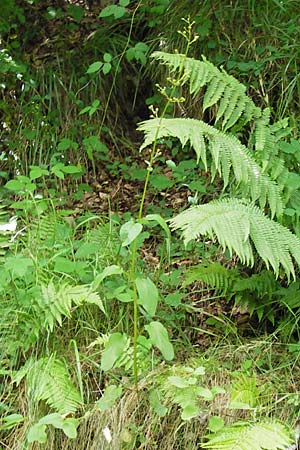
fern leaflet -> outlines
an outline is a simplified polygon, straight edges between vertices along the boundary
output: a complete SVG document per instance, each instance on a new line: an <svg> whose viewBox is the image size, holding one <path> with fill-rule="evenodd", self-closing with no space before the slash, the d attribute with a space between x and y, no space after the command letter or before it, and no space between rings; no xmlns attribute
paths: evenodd
<svg viewBox="0 0 300 450"><path fill-rule="evenodd" d="M183 146L190 142L196 153L198 161L201 160L207 169L207 157L206 152L208 148L212 157L212 179L216 171L223 179L225 188L229 181L230 172L232 172L241 190L243 196L247 197L249 194L253 201L258 200L262 209L268 202L273 216L282 214L282 204L279 188L276 183L263 173L260 167L255 161L247 148L234 136L228 135L201 121L193 119L180 118L170 119L156 118L141 123L137 129L145 133L145 140L141 147L141 150L148 146L157 139L168 137L174 137L178 138Z"/></svg>
<svg viewBox="0 0 300 450"><path fill-rule="evenodd" d="M181 213L171 220L171 225L173 229L180 229L183 233L185 244L201 235L208 235L212 238L216 236L219 242L224 249L228 249L231 255L234 251L244 264L253 265L254 261L253 249L250 242L250 238L258 254L266 264L267 268L271 266L277 277L281 265L289 278L291 274L295 279L295 272L292 258L292 255L300 267L300 240L286 228L270 219L265 216L260 209L255 206L234 198L215 201L202 205L193 207Z"/></svg>
<svg viewBox="0 0 300 450"><path fill-rule="evenodd" d="M51 281L48 285L41 286L42 294L38 301L40 311L44 316L46 329L48 326L52 332L56 321L57 321L61 327L63 316L67 317L71 317L73 303L78 306L88 303L97 305L103 313L105 312L103 304L98 294L92 291L90 287L86 285L82 285L72 286L65 284L58 287L53 284Z"/></svg>
<svg viewBox="0 0 300 450"><path fill-rule="evenodd" d="M238 271L234 269L227 269L219 263L215 262L216 263L208 263L210 264L201 263L196 266L190 268L186 271L185 275L184 286L188 285L196 281L200 281L206 284L211 288L219 290L224 294L229 290L231 290L234 282L238 277Z"/></svg>
<svg viewBox="0 0 300 450"><path fill-rule="evenodd" d="M244 85L230 75L224 70L220 70L202 56L202 61L189 58L181 54L171 54L163 52L153 52L152 57L166 64L174 70L179 70L184 69L184 80L189 80L190 84L190 94L197 94L204 86L208 86L203 101L203 106L204 110L220 102L217 114L217 120L223 117L222 127L225 131L235 124L241 117L245 123L247 121L261 117L261 111L245 93L246 89Z"/></svg>
<svg viewBox="0 0 300 450"><path fill-rule="evenodd" d="M64 363L53 355L48 358L42 358L35 361L31 359L17 372L13 381L19 384L21 380L26 377L27 398L34 404L43 400L52 408L61 414L71 413L75 413L77 409L81 406L82 402L80 395L72 383L67 369Z"/></svg>
<svg viewBox="0 0 300 450"><path fill-rule="evenodd" d="M201 444L201 448L216 450L286 450L292 441L289 434L284 426L276 422L262 422L253 425L242 423L237 423L230 426L226 427L219 432L208 437L209 441L207 443Z"/></svg>

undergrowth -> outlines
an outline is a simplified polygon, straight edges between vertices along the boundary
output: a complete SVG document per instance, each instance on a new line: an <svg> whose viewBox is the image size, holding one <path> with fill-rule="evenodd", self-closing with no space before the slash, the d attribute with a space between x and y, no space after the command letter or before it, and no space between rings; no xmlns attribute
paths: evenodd
<svg viewBox="0 0 300 450"><path fill-rule="evenodd" d="M291 93L285 104L272 101L279 88L271 85L266 72L282 56L264 42L246 66L235 60L237 50L227 49L231 57L224 68L219 55L211 53L216 36L212 29L212 16L223 24L218 1L210 11L211 2L203 2L203 15L195 11L195 23L185 18L179 42L173 33L173 1L133 2L122 0L97 11L104 27L87 36L82 54L69 68L73 47L48 70L39 69L31 79L28 66L21 64L20 44L30 45L29 30L17 39L12 33L31 20L27 10L11 0L3 14L15 24L0 23L0 29L7 48L0 53L4 81L1 105L4 112L0 230L0 279L1 301L0 334L0 447L12 449L155 449L296 449L298 444L299 389L297 375L299 344L299 276L300 254L299 225L299 146L295 115L296 102L291 100L297 81L281 88ZM126 87L121 80L129 77L136 90L131 104L136 104L144 80L158 64L169 72L155 94L147 92L151 118L143 110L130 119L145 136L138 155L136 143L118 137L114 115L124 102L123 117L128 111ZM49 6L42 20L56 31L64 20L72 37L94 18L93 5L64 4ZM115 210L115 196L133 182L131 210ZM88 201L98 180L98 198L107 204L102 213L90 211ZM250 9L256 21L260 6L237 3L231 14L242 11L239 26ZM116 185L107 195L101 171L107 169ZM151 40L140 41L147 29L163 30ZM289 13L290 4L279 6L274 21ZM196 58L198 50L208 36L206 57ZM27 6L35 18L40 16L39 4ZM150 46L160 48L151 55L153 65L148 64ZM185 11L187 2L176 3L176 11ZM295 76L295 66L286 65L286 73ZM246 319L246 337L238 320ZM37 55L33 52L33 68L37 70ZM177 200L177 207L171 210L169 202ZM124 146L131 154L123 159ZM292 121L282 116L289 110ZM289 33L296 27L291 18ZM101 56L95 51L102 44ZM175 46L184 50L173 52Z"/></svg>

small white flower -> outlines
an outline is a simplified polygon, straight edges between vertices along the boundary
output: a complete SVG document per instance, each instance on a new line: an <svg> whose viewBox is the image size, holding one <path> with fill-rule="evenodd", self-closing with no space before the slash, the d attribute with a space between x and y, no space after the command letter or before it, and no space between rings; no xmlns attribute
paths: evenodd
<svg viewBox="0 0 300 450"><path fill-rule="evenodd" d="M111 433L110 429L106 426L102 431L103 434L105 438L108 443L111 443L112 439Z"/></svg>

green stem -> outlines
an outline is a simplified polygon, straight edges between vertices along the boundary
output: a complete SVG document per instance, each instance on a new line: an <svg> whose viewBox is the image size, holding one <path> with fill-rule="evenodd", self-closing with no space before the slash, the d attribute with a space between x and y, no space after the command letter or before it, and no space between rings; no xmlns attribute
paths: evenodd
<svg viewBox="0 0 300 450"><path fill-rule="evenodd" d="M173 87L162 112L155 134L149 160L148 167L143 189L138 215L138 221L142 221L144 206L149 182L153 164L156 154L157 146L157 142L162 121L173 98L177 85L183 74L185 61L189 51L192 40L192 36L191 27L189 27L187 40L187 44L184 55L185 55L182 62L177 79L177 83L174 83ZM137 341L139 336L138 329L138 296L135 279L137 248L137 239L135 239L132 245L132 252L130 274L130 279L132 284L133 294L133 375L135 388L138 393L138 372L137 349Z"/></svg>

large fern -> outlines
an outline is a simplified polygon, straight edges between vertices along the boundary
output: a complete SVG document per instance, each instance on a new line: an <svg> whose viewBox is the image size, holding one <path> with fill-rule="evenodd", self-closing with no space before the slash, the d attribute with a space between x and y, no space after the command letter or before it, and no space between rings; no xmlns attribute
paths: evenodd
<svg viewBox="0 0 300 450"><path fill-rule="evenodd" d="M189 82L189 89L191 94L196 94L206 86L206 90L203 101L203 108L204 110L214 105L218 104L218 109L216 119L218 122L222 117L222 127L225 131L231 127L240 119L246 122L254 118L259 118L262 112L246 94L246 87L222 69L220 70L202 56L202 61L189 58L181 54L173 54L157 51L152 54L152 57L166 64L174 70L184 70L184 80Z"/></svg>
<svg viewBox="0 0 300 450"><path fill-rule="evenodd" d="M222 119L221 128L226 131L239 122L243 125L250 121L254 122L253 145L256 151L257 160L267 172L269 169L273 179L277 179L274 173L274 168L277 172L280 167L283 172L283 165L281 160L276 155L278 148L278 141L289 134L291 130L288 126L288 120L284 119L279 121L274 124L270 125L270 112L269 107L263 110L254 104L252 100L246 93L246 87L235 78L227 73L223 68L219 69L211 63L202 55L202 61L189 58L181 54L171 54L163 52L153 52L152 57L167 65L174 71L183 71L182 84L189 82L189 89L192 96L200 92L204 93L202 104L203 111L212 107L217 108L217 112L212 115L215 117L215 126Z"/></svg>
<svg viewBox="0 0 300 450"><path fill-rule="evenodd" d="M156 140L165 137L174 137L178 138L183 146L190 143L196 153L198 161L201 160L207 170L207 149L210 153L212 161L211 171L213 179L217 171L222 178L224 183L224 188L227 186L231 172L240 186L243 196L247 197L249 195L254 202L258 199L261 208L269 204L273 215L281 215L282 211L282 205L279 188L276 183L263 173L261 168L256 162L247 148L241 144L239 140L232 135L228 135L201 121L193 119L180 118L172 119L156 118L141 123L137 129L145 133L145 138L141 150L148 146Z"/></svg>
<svg viewBox="0 0 300 450"><path fill-rule="evenodd" d="M295 279L295 271L292 256L300 267L300 240L286 228L266 217L258 207L243 201L232 198L212 202L208 204L193 207L179 214L171 220L171 225L173 229L180 229L183 233L185 243L197 238L201 235L208 235L213 238L216 237L224 249L228 249L231 255L234 251L245 265L254 265L254 257L253 248L250 241L251 240L258 254L266 264L267 268L271 266L277 277L281 265L288 276L292 275Z"/></svg>
<svg viewBox="0 0 300 450"><path fill-rule="evenodd" d="M238 423L224 428L219 432L210 436L208 442L201 444L201 448L215 450L286 450L292 442L290 435L285 427L279 423L275 422L261 422L256 424Z"/></svg>
<svg viewBox="0 0 300 450"><path fill-rule="evenodd" d="M26 391L28 400L32 405L36 405L39 401L43 400L52 408L57 412L62 414L73 413L81 406L82 400L79 393L74 386L70 378L66 365L53 355L48 358L42 358L38 360L31 359L16 373L13 381L19 384L25 376L26 382Z"/></svg>

